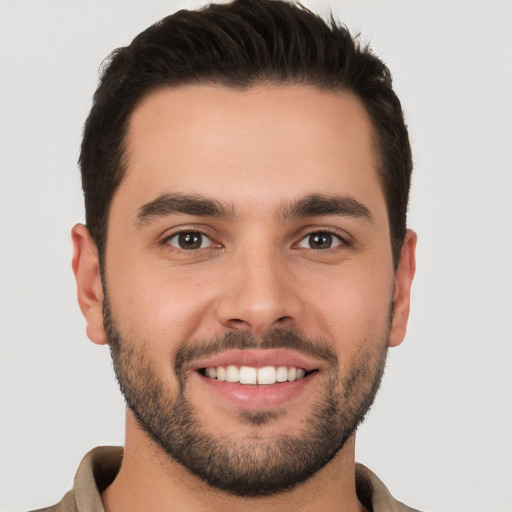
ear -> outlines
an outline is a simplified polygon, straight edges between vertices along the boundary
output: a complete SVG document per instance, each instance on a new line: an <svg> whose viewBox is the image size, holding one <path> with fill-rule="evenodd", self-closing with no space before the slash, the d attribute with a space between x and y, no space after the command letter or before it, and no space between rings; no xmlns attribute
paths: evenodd
<svg viewBox="0 0 512 512"><path fill-rule="evenodd" d="M393 300L394 300L394 306L389 345L390 347L399 346L405 337L410 308L410 294L416 266L415 259L415 252L417 240L417 236L415 232L408 229L402 246L399 264L395 274L395 280Z"/></svg>
<svg viewBox="0 0 512 512"><path fill-rule="evenodd" d="M72 266L77 285L77 293L79 305L86 322L86 331L90 340L97 344L107 344L107 336L103 326L103 290L101 281L98 255L98 251L96 245L92 239L86 226L77 223L72 229L73 253Z"/></svg>

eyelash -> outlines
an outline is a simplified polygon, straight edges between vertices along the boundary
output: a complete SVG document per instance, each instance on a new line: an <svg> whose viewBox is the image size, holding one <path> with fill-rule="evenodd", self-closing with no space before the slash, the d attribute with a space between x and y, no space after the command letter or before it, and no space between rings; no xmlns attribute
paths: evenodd
<svg viewBox="0 0 512 512"><path fill-rule="evenodd" d="M326 234L333 237L337 239L339 243L331 247L324 249L317 249L317 251L327 251L332 249L336 249L337 247L342 246L348 247L350 244L345 236L342 236L337 230L328 228L323 228L319 229L313 230L304 235L295 246L304 242L310 237L317 235L324 235ZM311 246L310 249L314 250Z"/></svg>
<svg viewBox="0 0 512 512"><path fill-rule="evenodd" d="M183 229L168 236L162 241L162 245L169 246L169 250L179 251L182 253L189 255L197 251L211 248L212 244L214 246L221 247L220 244L216 244L212 238L205 232L199 229ZM294 247L309 249L318 252L324 252L334 250L339 247L350 247L351 245L345 236L342 236L337 230L328 228L320 228L304 234L299 241L294 244ZM208 247L194 247L186 249L170 243L171 240L182 235L199 235L209 240L210 242ZM300 244L307 243L307 239L315 235L328 235L334 237L338 242L333 246L324 248L302 247ZM204 240L200 241L202 246Z"/></svg>
<svg viewBox="0 0 512 512"><path fill-rule="evenodd" d="M169 242L174 238L178 237L181 235L199 235L209 240L210 240L210 244L216 244L209 235L203 231L199 229L185 229L180 231L175 232L168 236L162 241L162 245L166 245L171 246L173 250L180 251L184 253L191 253L195 251L203 249L207 249L209 247L200 247L196 249L185 249L178 246L173 245Z"/></svg>

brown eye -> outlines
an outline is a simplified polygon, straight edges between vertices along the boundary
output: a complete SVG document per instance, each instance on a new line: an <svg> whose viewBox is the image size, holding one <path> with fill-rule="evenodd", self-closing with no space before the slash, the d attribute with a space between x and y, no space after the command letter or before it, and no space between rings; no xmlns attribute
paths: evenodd
<svg viewBox="0 0 512 512"><path fill-rule="evenodd" d="M167 240L168 244L183 250L195 250L204 248L211 245L211 240L205 235L199 232L188 231L190 232L181 232L174 235Z"/></svg>
<svg viewBox="0 0 512 512"><path fill-rule="evenodd" d="M304 248L319 250L324 250L333 248L342 244L343 240L338 236L328 232L316 232L308 235L299 242L299 247Z"/></svg>

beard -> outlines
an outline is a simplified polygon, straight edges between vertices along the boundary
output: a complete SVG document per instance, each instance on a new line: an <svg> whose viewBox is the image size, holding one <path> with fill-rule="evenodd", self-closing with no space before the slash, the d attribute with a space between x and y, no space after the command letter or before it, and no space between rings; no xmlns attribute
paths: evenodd
<svg viewBox="0 0 512 512"><path fill-rule="evenodd" d="M141 429L171 458L212 487L235 496L248 497L268 496L288 490L311 477L334 458L363 420L375 398L384 372L389 334L389 324L378 343L370 344L372 349L360 350L350 368L345 368L341 376L337 355L326 341L305 337L296 331L277 329L262 338L257 338L246 332L233 332L208 340L196 340L185 343L177 350L174 359L174 371L179 384L176 393L164 387L163 382L156 373L143 339L123 337L113 321L107 297L104 298L104 322L109 341L115 374L126 402ZM323 381L323 392L317 396L311 412L303 418L301 431L297 435L285 434L268 438L260 427L275 420L279 413L273 410L239 412L239 420L254 427L245 437L236 439L227 434L213 434L207 430L208 423L193 406L187 384L187 364L196 358L210 356L226 349L250 349L288 348L319 358L326 364Z"/></svg>

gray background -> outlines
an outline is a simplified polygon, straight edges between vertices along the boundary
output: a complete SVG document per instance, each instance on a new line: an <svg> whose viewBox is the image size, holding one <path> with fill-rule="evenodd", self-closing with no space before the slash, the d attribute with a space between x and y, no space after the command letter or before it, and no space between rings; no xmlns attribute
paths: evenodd
<svg viewBox="0 0 512 512"><path fill-rule="evenodd" d="M508 1L404 1L332 0L333 11L355 31L360 31L391 68L409 126L416 161L409 223L419 234L418 265L408 337L402 346L392 350L381 394L359 435L357 457L379 475L398 499L427 511L511 511L512 455L511 445L512 221L511 193L512 135L512 3ZM10 512L52 504L71 486L74 473L84 453L97 444L123 444L123 402L112 375L108 350L88 342L76 300L71 265L70 227L84 218L77 161L81 130L95 88L99 63L115 47L127 44L143 28L179 7L199 2L137 1L3 0L0 7L0 510ZM327 14L328 2L305 1L313 10Z"/></svg>

